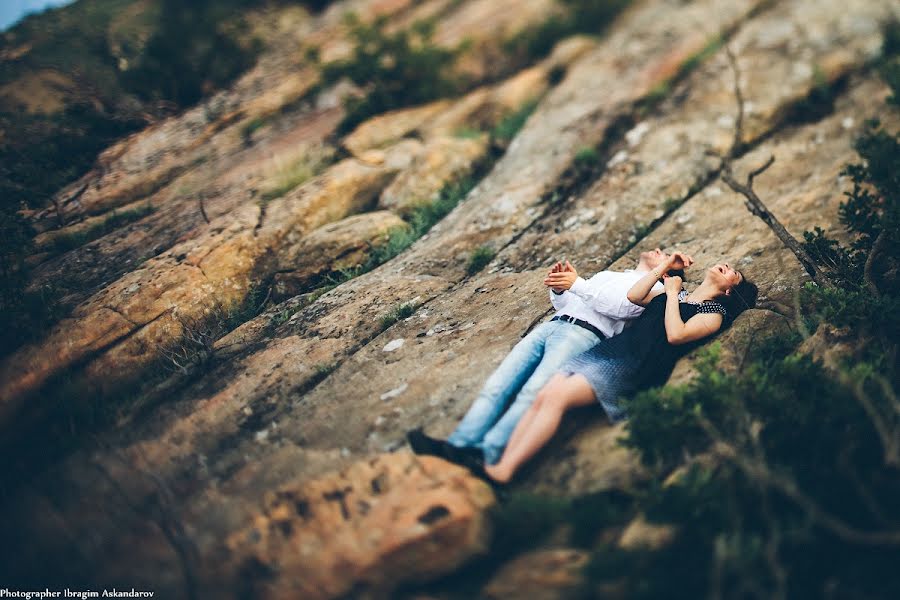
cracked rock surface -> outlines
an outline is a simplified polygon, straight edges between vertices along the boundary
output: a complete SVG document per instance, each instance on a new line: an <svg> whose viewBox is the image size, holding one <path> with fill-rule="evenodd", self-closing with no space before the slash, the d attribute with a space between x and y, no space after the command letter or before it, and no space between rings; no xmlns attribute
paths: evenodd
<svg viewBox="0 0 900 600"><path fill-rule="evenodd" d="M722 43L737 56L745 115L743 146L733 165L739 178L774 155L775 163L754 182L757 193L793 236L817 226L839 237L838 206L848 185L839 171L855 158L853 135L882 108L888 90L870 68L881 47L881 26L900 10L886 1L645 0L632 3L602 36L563 39L544 60L512 73L504 66L496 36L509 37L563 9L555 2L342 1L304 23L301 37L330 57L346 56L351 49L338 8L387 15L391 27L402 27L422 15L440 15L434 39L448 48L466 38L473 40L455 67L478 83L461 96L375 116L341 139L334 132L343 115L339 88L296 102L318 82L314 68L297 64L296 39L272 50L232 87L196 108L121 141L101 155L97 169L58 196L72 223L141 201L155 207L151 213L77 249L40 259L33 286L60 281L69 313L43 338L0 362L0 429L13 432L22 417L46 414L45 390L65 375L100 393L137 380L158 366L159 352L220 306L245 303L259 281L274 282L273 300L263 311L209 340L210 359L200 371L169 384L138 414L98 434L95 442L48 461L4 501L6 520L0 530L20 550L5 562L11 573L26 581L40 565L59 564L59 580L144 585L167 597L188 597L191 588L215 590L215 597L390 597L400 583L430 580L451 572L489 546L492 491L449 462L412 457L405 448L404 431L420 426L437 437L452 431L487 377L516 342L549 313L543 273L555 261L568 258L582 274L633 267L644 248L685 249L701 268L688 272L688 287L700 282L704 267L727 260L760 287L760 302L720 335L724 368L738 369L749 348L794 319L794 296L808 278L799 262L720 179L716 153L730 148L735 122L734 76ZM617 442L628 430L589 409L570 422L530 469L521 489L569 496L629 487L644 476L636 456ZM500 599L525 584L551 599L577 589L584 555L572 549L546 548L518 558L495 573L483 593ZM347 280L319 286L326 274L361 265L416 206L467 175L479 179L458 205L417 241L383 264ZM485 132L530 101L535 107L508 146L495 147ZM309 176L280 195L270 193L285 161ZM494 256L484 270L468 274L470 255L485 245ZM672 381L691 378L694 355L678 363ZM806 100L825 84L833 103L816 107ZM267 122L246 141L240 128L255 117ZM51 214L33 216L46 235L53 231ZM560 573L532 568L550 561Z"/></svg>

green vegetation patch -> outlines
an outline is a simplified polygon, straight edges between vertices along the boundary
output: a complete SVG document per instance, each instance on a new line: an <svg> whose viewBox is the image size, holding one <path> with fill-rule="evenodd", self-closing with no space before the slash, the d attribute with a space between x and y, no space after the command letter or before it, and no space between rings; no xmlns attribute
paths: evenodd
<svg viewBox="0 0 900 600"><path fill-rule="evenodd" d="M495 255L495 251L490 246L480 246L471 252L467 266L467 273L469 276L473 276L485 268L493 259Z"/></svg>
<svg viewBox="0 0 900 600"><path fill-rule="evenodd" d="M565 10L564 14L554 16L539 25L528 28L504 42L504 48L511 55L518 58L520 63L529 63L546 56L557 42L566 37L577 34L599 35L609 26L620 12L630 4L630 0L562 0Z"/></svg>
<svg viewBox="0 0 900 600"><path fill-rule="evenodd" d="M449 73L458 51L439 47L431 41L434 29L433 21L419 21L409 29L391 33L385 31L386 17L380 16L371 24L363 23L351 13L347 18L355 44L353 54L349 59L322 64L323 82L333 83L346 78L365 90L364 96L348 98L346 106L347 113L338 128L338 133L347 133L367 118L393 109L420 104L458 93L462 84Z"/></svg>

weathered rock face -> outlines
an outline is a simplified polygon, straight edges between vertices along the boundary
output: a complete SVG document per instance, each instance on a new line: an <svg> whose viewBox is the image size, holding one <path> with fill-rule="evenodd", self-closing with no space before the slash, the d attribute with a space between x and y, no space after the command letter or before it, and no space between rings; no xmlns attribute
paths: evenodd
<svg viewBox="0 0 900 600"><path fill-rule="evenodd" d="M777 160L754 184L760 196L794 236L817 225L833 232L846 183L838 173L853 158L852 137L866 118L879 115L893 127L897 117L881 114L887 90L866 68L880 48L880 25L900 8L877 0L761 2L738 0L648 0L635 3L601 40L574 38L558 45L551 57L495 85L475 89L462 97L377 116L340 141L329 138L343 111L328 92L303 110L276 112L307 85L295 74L285 80L278 100L253 96L251 83L283 63L271 56L232 90L234 119L209 132L186 116L124 141L104 157L104 173L81 194L86 215L134 197L141 161L149 161L147 182L168 181L149 198L158 210L77 254L81 261L108 262L132 243L159 248L138 269L126 264L92 267L86 276L94 288L46 339L4 362L0 420L12 424L23 397L68 365L100 383L140 369L155 346L178 336L184 317L245 298L255 276L297 277L297 291L324 271L361 261L366 247L396 225L407 201L430 198L445 183L472 171L487 151L483 138L454 137L461 129L486 130L529 100L539 99L522 129L462 203L411 247L387 263L328 292L296 295L216 340L209 370L183 384L121 431L105 433L108 449L72 453L9 503L11 539L29 539L32 545L15 566L68 555L72 545L52 536L52 523L68 519L71 538L96 541L79 548L84 576L131 581L157 574L153 585L177 595L183 587L183 553L131 506L155 506L162 492L120 465L129 464L175 491L165 510L197 545L194 569L212 587L221 564L261 596L385 594L401 580L436 576L441 558L455 566L485 544L487 490L457 470L399 452L405 431L417 425L440 437L454 428L486 378L508 351L550 309L542 274L553 261L568 257L582 273L633 267L641 250L657 246L691 251L699 268L688 272L688 287L698 284L706 267L724 260L736 265L761 288L760 303L719 336L726 367L738 370L748 347L793 319L793 298L807 275L773 235L718 178L718 161L708 153L730 147L736 111L733 74L724 51L708 44L722 34L736 55L745 102L747 151L734 164L739 177L773 154ZM599 410L587 410L538 458L517 486L531 491L570 495L631 486L643 476L637 457L618 443L628 425L610 426ZM398 22L415 14L443 14L436 37L449 44L474 30L518 26L558 8L538 1L515 10L509 2L428 2L409 8L399 1L350 4L394 15ZM351 154L278 198L261 199L274 152L304 146L340 145ZM578 554L558 552L514 562L484 590L491 597L510 597L517 581L537 589L552 577L529 560L559 565L560 581L547 583L547 596L578 591ZM310 36L332 57L350 51L334 8L310 24ZM806 114L804 100L823 81L833 82L834 105ZM497 253L482 273L469 275L466 268L473 250L485 244ZM171 148L197 147L218 156L189 168L191 152L162 153L167 134ZM656 537L638 520L620 541L627 547ZM252 114L273 119L246 142L239 129ZM472 72L488 73L490 52L472 52ZM207 199L188 203L175 187L189 182ZM691 378L694 356L677 366L672 383ZM383 472L393 484L377 493L369 483ZM546 76L558 65L568 69L555 86ZM41 276L49 277L68 261L63 254ZM654 104L646 102L668 86L669 95ZM115 477L116 487L98 473L98 466ZM297 512L301 500L316 519ZM182 176L154 175L181 168Z"/></svg>
<svg viewBox="0 0 900 600"><path fill-rule="evenodd" d="M453 571L464 562L487 549L491 529L485 512L495 501L488 485L472 477L466 470L434 458L399 453L354 464L345 471L311 481L283 485L266 495L262 508L245 528L234 533L226 541L228 562L244 566L245 581L237 583L254 589L253 597L326 599L349 595L388 598L394 588L408 582L422 581ZM233 588L227 597L238 597ZM262 573L258 580L253 580L253 573Z"/></svg>
<svg viewBox="0 0 900 600"><path fill-rule="evenodd" d="M295 243L278 250L278 271L275 275L274 294L280 298L290 298L308 290L317 277L330 272L353 268L365 263L371 249L384 244L390 239L391 234L408 229L407 223L390 211L377 211L357 215L323 226L304 236L300 236Z"/></svg>
<svg viewBox="0 0 900 600"><path fill-rule="evenodd" d="M469 174L477 163L484 158L488 150L487 135L482 134L474 139L464 139L439 137L427 144L422 154L382 192L379 201L379 207L402 212L421 204L435 200L442 189L449 183L460 180Z"/></svg>

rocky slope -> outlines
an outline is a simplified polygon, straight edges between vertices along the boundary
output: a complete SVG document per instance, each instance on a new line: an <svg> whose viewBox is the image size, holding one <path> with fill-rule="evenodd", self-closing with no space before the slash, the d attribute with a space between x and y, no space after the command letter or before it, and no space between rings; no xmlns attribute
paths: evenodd
<svg viewBox="0 0 900 600"><path fill-rule="evenodd" d="M490 490L445 462L411 458L403 447L403 431L419 424L435 435L449 434L490 371L550 306L540 279L548 264L567 257L584 273L632 266L643 247L684 248L703 266L727 259L760 286L761 303L720 336L733 367L750 346L793 317L793 296L807 278L798 261L719 179L717 153L729 149L735 126L734 74L722 44L735 53L746 118L737 173L746 173L774 154L776 163L757 181L756 190L791 233L837 228L837 208L847 184L838 173L854 156L852 137L866 119L878 114L887 92L869 67L881 47L881 28L900 8L882 1L647 0L632 3L603 37L563 39L547 58L517 73L504 72L497 35L510 36L566 8L551 2L409 2L363 0L338 4L301 25L292 44L272 51L233 87L186 113L126 139L104 153L95 170L56 198L67 221L93 218L139 204L154 208L139 220L65 254L35 256L34 286L64 282L70 313L42 340L3 360L0 425L7 432L53 413L49 387L68 377L93 394L119 390L174 358L170 348L225 306L242 304L261 281L282 301L236 328L207 340L211 359L155 396L145 409L98 436L93 444L56 458L6 498L4 534L17 550L5 561L11 574L26 582L52 564L58 581L98 582L155 589L166 597L359 597L388 597L398 585L443 575L484 550L491 528L485 512L493 502ZM304 96L318 81L314 67L296 63L298 39L336 57L349 52L341 11L350 8L370 18L384 13L397 28L423 15L439 15L435 40L449 46L472 39L456 65L481 83L465 95L374 117L343 138L333 135L342 113L343 84ZM571 494L627 487L643 475L635 457L615 442L624 432L590 412L575 432L554 444L520 484L524 489ZM370 251L402 232L411 208L464 176L480 178L460 204L415 244L380 266L329 289L318 287L329 273L364 263ZM510 598L530 560L579 567L582 556L558 551L551 556L519 558L499 572L484 594ZM483 133L529 101L536 107L507 147ZM308 180L279 196L272 194L280 160L308 170ZM486 246L493 257L485 270L469 274L471 253ZM50 210L32 216L46 236L61 235ZM690 356L675 371L677 380L691 376Z"/></svg>

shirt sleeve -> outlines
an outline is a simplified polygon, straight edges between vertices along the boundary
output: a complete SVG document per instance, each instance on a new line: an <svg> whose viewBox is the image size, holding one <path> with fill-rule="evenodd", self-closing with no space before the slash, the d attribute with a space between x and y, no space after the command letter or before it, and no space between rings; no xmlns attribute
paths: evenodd
<svg viewBox="0 0 900 600"><path fill-rule="evenodd" d="M571 294L567 291L565 291L561 294L555 294L551 288L549 291L551 303L555 310L559 311L563 309L568 303Z"/></svg>
<svg viewBox="0 0 900 600"><path fill-rule="evenodd" d="M593 277L589 282L579 276L569 290L584 301L590 308L603 315L616 319L632 319L641 315L645 307L630 302L627 297L628 288L622 289L622 285L616 285L611 282L596 281Z"/></svg>

